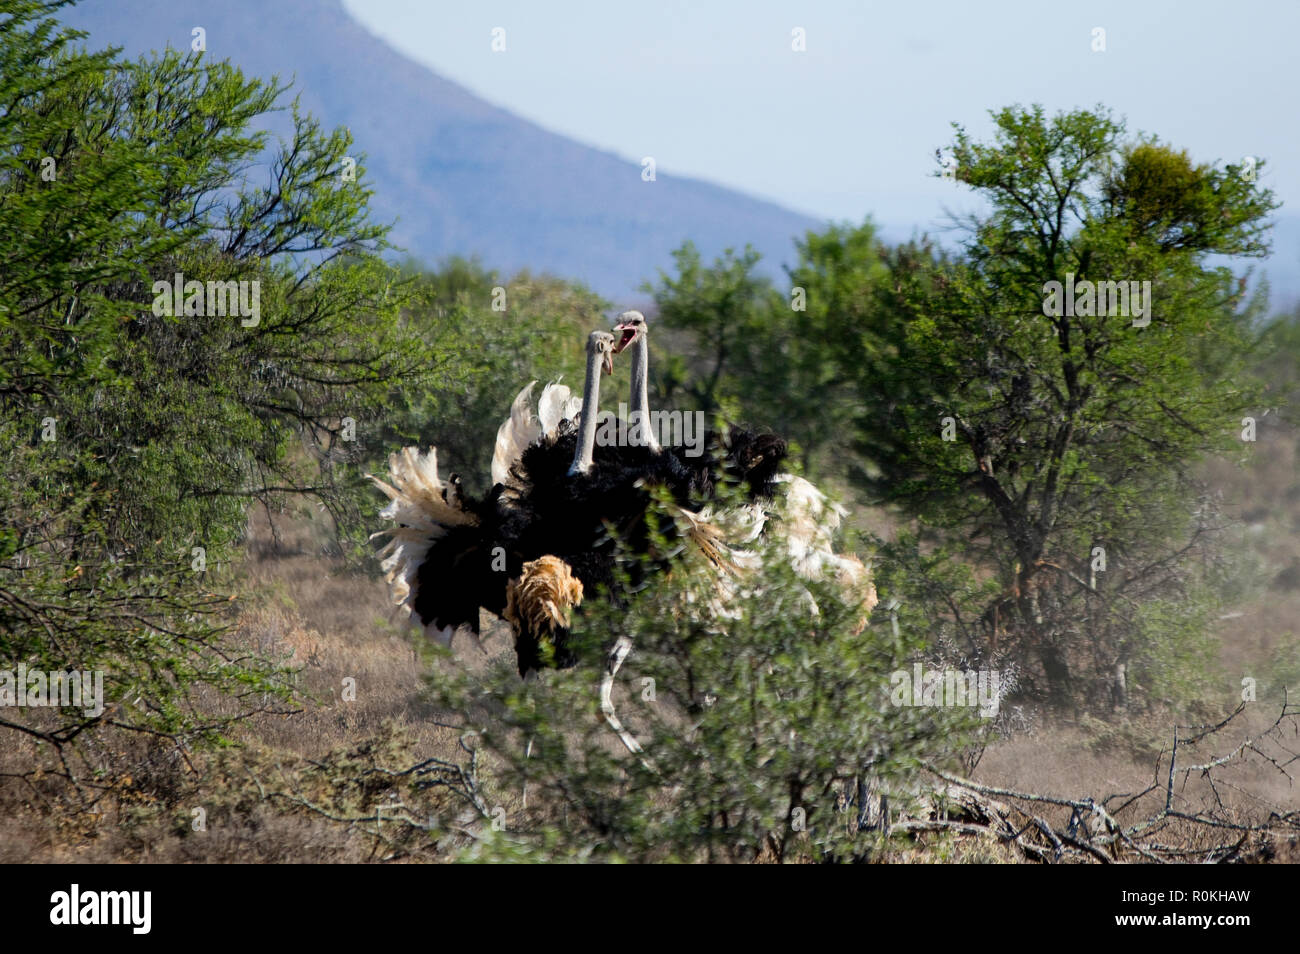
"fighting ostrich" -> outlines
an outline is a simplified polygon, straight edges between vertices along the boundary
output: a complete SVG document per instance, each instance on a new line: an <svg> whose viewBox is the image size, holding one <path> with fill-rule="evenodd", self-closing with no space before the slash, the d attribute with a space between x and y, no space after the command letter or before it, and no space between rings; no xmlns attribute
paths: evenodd
<svg viewBox="0 0 1300 954"><path fill-rule="evenodd" d="M621 334L615 352L632 351L629 409L630 436L654 460L673 459L677 465L666 469L690 494L705 501L700 511L680 510L697 544L720 570L710 612L719 619L732 618L729 604L737 594L740 578L759 568L761 556L749 548L762 538L776 537L796 572L806 580L834 579L845 592L860 596L863 609L857 630L865 628L869 612L878 601L868 568L853 554L836 554L833 540L846 511L804 478L778 471L786 456L786 444L781 438L733 426L722 432L710 431L704 439L707 454L702 464L687 457L683 448L662 448L655 435L655 421L648 401L649 327L643 313L632 309L619 315L614 331ZM631 752L641 752L640 746L616 717L612 701L613 681L633 645L626 637L619 637L611 651L601 683L601 706L605 717ZM744 500L719 509L712 504L719 476L745 489ZM815 615L819 610L810 592L805 594L808 611Z"/></svg>
<svg viewBox="0 0 1300 954"><path fill-rule="evenodd" d="M617 590L615 555L620 541L638 553L650 553L650 486L686 486L681 469L670 455L648 464L639 448L595 446L601 377L612 372L615 337L598 330L589 336L583 396L576 412L567 388L551 384L542 394L535 420L527 406L532 384L521 391L497 436L493 488L479 498L466 492L456 474L444 482L439 476L436 447L424 454L411 447L389 457L389 481L370 477L390 500L380 515L395 522L379 555L395 603L406 606L432 639L447 645L462 626L478 635L480 607L508 622L514 633L518 668L522 677L546 667L568 668L578 661L569 643L570 616L586 594ZM660 554L649 561L665 567L668 557Z"/></svg>
<svg viewBox="0 0 1300 954"><path fill-rule="evenodd" d="M512 405L511 415L499 431L493 465L494 486L480 498L466 493L456 474L444 482L439 476L436 447L423 454L411 446L389 457L389 482L367 475L390 500L380 514L397 525L376 535L390 537L378 554L395 603L407 607L432 639L447 645L461 626L479 634L479 608L509 621L515 632L519 669L522 676L547 664L570 665L576 661L553 637L566 631L568 612L582 600L583 584L572 564L588 565L590 551L600 545L608 513L597 499L584 509L582 494L567 478L568 470L590 470L601 374L612 373L614 337L607 332L595 332L589 337L587 371L581 407L586 413L580 440L574 432L573 404L566 387L550 384L543 392L536 421L526 407L533 385L526 387ZM563 469L567 479L555 480L555 471Z"/></svg>
<svg viewBox="0 0 1300 954"><path fill-rule="evenodd" d="M528 662L566 667L577 662L568 645L570 615L584 595L602 591L614 600L622 597L618 558L620 546L641 558L622 567L633 590L649 575L667 569L679 536L705 541L708 530L690 511L697 480L674 454L649 454L644 447L614 443L597 447L599 387L602 367L608 373L616 348L613 334L595 331L589 336L587 377L581 407L571 428L562 422L553 435L531 442L509 468L502 491L502 535L527 562L507 586L506 618L520 635L521 669L524 664L523 651L535 646L554 655ZM665 489L675 503L666 526L655 527L671 544L666 550L657 549L651 513L657 491ZM522 612L515 607L528 596L534 611Z"/></svg>
<svg viewBox="0 0 1300 954"><path fill-rule="evenodd" d="M834 553L833 538L847 512L806 479L789 473L777 473L786 453L785 442L771 435L757 434L744 428L731 427L723 434L709 432L704 443L714 453L721 448L723 474L746 485L748 499L738 507L719 513L706 504L699 516L727 534L729 544L738 547L753 543L766 533L774 519L779 525L779 534L794 569L807 580L834 579L847 588L864 590L867 611L878 601L866 566L854 556ZM623 311L614 330L622 334L614 351L632 350L629 418L640 424L633 432L652 455L664 453L654 435L653 419L648 400L649 326L641 311ZM708 467L695 470L691 489L712 497L711 473ZM728 550L732 564L742 567L753 564L752 555L740 549ZM667 453L684 458L681 448L669 448ZM681 459L682 467L689 468L689 459Z"/></svg>
<svg viewBox="0 0 1300 954"><path fill-rule="evenodd" d="M706 554L733 573L746 555L724 543L722 532L697 508L728 478L747 486L751 503L770 497L782 481L793 485L786 497L812 503L800 510L801 558L811 566L839 560L830 549L830 531L820 518L826 500L809 483L775 472L784 455L784 441L736 429L712 437L702 459L689 459L680 448L664 449L648 441L639 446L595 446L601 377L611 372L614 355L633 344L633 411L640 411L641 433L653 439L646 398L648 369L644 316L626 312L617 328L623 339L598 330L588 337L586 374L581 402L556 383L543 389L535 419L528 407L535 381L520 392L498 433L492 468L494 487L479 498L465 493L456 474L444 483L438 475L436 448L424 454L410 447L390 457L390 483L371 477L390 500L381 514L397 524L379 555L396 603L407 606L431 637L447 644L461 626L478 634L480 607L507 621L513 630L519 673L525 677L545 667L567 668L579 661L568 642L572 613L585 597L601 590L619 600L614 560L620 543L644 558L629 567L636 587L646 574L667 570L672 553L654 552L649 515L655 488L666 489L676 504L668 534L693 539ZM630 750L640 748L616 719L610 698L613 679L631 644L620 638L610 652L600 698L607 720ZM761 532L766 511L759 509L754 532Z"/></svg>

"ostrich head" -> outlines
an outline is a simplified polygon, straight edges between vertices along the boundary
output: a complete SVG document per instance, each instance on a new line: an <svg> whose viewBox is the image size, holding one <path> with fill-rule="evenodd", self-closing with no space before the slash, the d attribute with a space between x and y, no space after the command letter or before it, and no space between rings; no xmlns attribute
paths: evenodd
<svg viewBox="0 0 1300 954"><path fill-rule="evenodd" d="M618 317L619 323L614 327L614 331L619 332L621 335L613 353L620 353L639 339L644 339L648 329L646 319L640 311L631 310L622 313Z"/></svg>
<svg viewBox="0 0 1300 954"><path fill-rule="evenodd" d="M609 375L613 373L613 358L620 350L616 345L616 338L611 332L593 331L589 336L587 349L589 357L595 356L598 360L603 374Z"/></svg>

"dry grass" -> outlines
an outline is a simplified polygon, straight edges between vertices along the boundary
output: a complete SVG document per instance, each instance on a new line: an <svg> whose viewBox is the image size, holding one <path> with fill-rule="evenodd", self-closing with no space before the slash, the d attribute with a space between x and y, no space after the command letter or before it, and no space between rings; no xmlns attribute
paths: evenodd
<svg viewBox="0 0 1300 954"><path fill-rule="evenodd" d="M278 522L279 542L274 542L266 516L258 511L250 524L249 558L238 583L243 606L234 640L299 665L303 704L292 714L258 715L242 725L235 749L185 758L136 738L108 736L101 743L119 770L96 813L75 813L52 781L22 775L46 756L32 740L7 733L0 742L0 862L135 861L176 862L348 862L392 858L442 860L463 843L450 832L410 837L400 844L375 838L373 823L330 820L364 817L385 800L418 798L421 810L467 821L465 806L446 790L418 794L387 780L366 784L376 766L409 765L427 758L461 760L454 714L437 711L423 693L423 678L430 670L401 615L390 606L385 585L343 565L331 552L322 522L301 518ZM1295 676L1282 656L1300 620L1300 496L1294 433L1278 433L1271 452L1246 471L1226 462L1208 468L1209 480L1224 488L1228 509L1243 520L1247 540L1260 560L1260 596L1222 624L1222 662L1228 679L1252 674L1265 686ZM1152 782L1168 748L1171 723L1196 721L1187 713L1155 712L1118 721L1054 722L1040 715L1034 729L990 745L971 778L984 784L1070 797L1140 791ZM1018 860L1009 848L979 840L926 835L891 847L882 857L888 861L1001 863ZM1257 765L1235 774L1221 794L1226 808L1254 818L1275 804L1295 808L1300 796L1277 770ZM478 668L513 650L507 631L498 623L486 629L482 648L467 640L456 647L459 664ZM1177 797L1187 806L1205 805L1211 794L1201 779L1181 783ZM1300 861L1300 845L1282 842L1265 860ZM522 793L496 790L489 796L515 814ZM206 812L207 832L194 832L191 825L196 807ZM1272 718L1272 706L1260 705L1248 725ZM356 700L344 701L345 680L355 680ZM1150 796L1130 816L1149 809Z"/></svg>
<svg viewBox="0 0 1300 954"><path fill-rule="evenodd" d="M425 698L423 676L427 672L405 620L389 605L385 584L354 571L322 552L323 527L307 520L277 522L280 544L273 543L266 517L257 514L250 525L250 555L239 585L243 606L231 641L287 660L300 670L299 687L304 703L290 714L258 714L241 725L234 750L160 759L158 747L120 733L104 733L119 771L118 783L91 813L78 812L53 782L9 779L0 785L0 862L326 862L354 862L375 858L376 841L365 833L369 825L339 823L283 799L266 799L266 791L291 794L347 817L368 813L389 794L385 787L348 793L340 780L359 764L407 765L432 757L457 759L459 734ZM0 773L26 774L47 755L32 740L9 732L0 741ZM489 655L513 650L499 625L482 642ZM464 644L456 648L469 665L485 665L488 657L474 644ZM205 812L206 832L193 831L194 809ZM355 680L355 700L344 700L346 680Z"/></svg>

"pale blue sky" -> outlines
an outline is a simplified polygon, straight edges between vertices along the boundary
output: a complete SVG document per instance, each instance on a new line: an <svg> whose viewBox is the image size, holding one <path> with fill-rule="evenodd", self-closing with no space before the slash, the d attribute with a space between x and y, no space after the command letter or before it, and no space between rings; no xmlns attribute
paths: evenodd
<svg viewBox="0 0 1300 954"><path fill-rule="evenodd" d="M1134 1L1086 3L972 2L868 3L857 0L710 2L431 2L419 0L344 0L349 12L398 49L487 100L567 136L635 160L650 154L664 172L705 178L821 217L858 219L869 212L890 225L932 228L943 221L943 207L963 207L956 186L929 178L935 148L948 141L950 120L984 131L989 107L1040 101L1051 110L1104 103L1128 118L1130 129L1154 132L1203 160L1264 156L1271 162L1263 180L1287 203L1282 215L1300 212L1300 150L1294 50L1300 38L1300 4L1292 0L1223 3ZM791 51L791 29L806 30L807 52ZM506 52L491 51L492 28L506 29ZM1106 29L1106 52L1092 53L1092 29Z"/></svg>

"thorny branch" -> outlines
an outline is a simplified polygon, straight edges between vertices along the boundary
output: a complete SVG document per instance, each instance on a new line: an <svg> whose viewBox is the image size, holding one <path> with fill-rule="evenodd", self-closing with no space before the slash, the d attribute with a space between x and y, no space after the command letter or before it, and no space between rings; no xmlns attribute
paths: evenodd
<svg viewBox="0 0 1300 954"><path fill-rule="evenodd" d="M1278 838L1300 836L1300 811L1272 807L1261 821L1231 814L1219 796L1219 787L1236 788L1215 774L1230 766L1267 763L1292 782L1291 767L1300 761L1300 755L1282 743L1286 736L1300 731L1300 709L1285 697L1276 719L1267 728L1241 741L1225 754L1199 764L1181 765L1181 751L1223 733L1247 710L1244 703L1218 724L1176 727L1172 748L1158 757L1153 782L1139 793L1112 793L1102 798L1050 796L981 784L926 763L925 769L946 784L923 798L921 810L888 826L896 833L947 832L955 835L988 837L1013 846L1028 859L1048 863L1064 861L1110 863L1121 861L1223 863L1241 860L1249 849L1259 850ZM1183 792L1194 774L1207 784L1213 803L1192 809L1176 807L1186 801ZM1123 823L1117 817L1150 796L1163 796L1161 808ZM1178 843L1172 844L1154 839L1173 822L1182 823ZM1167 754L1170 762L1161 782L1161 764ZM1055 808L1056 824L1048 820Z"/></svg>

